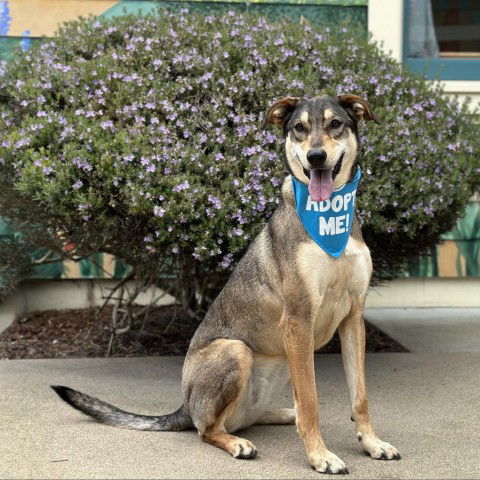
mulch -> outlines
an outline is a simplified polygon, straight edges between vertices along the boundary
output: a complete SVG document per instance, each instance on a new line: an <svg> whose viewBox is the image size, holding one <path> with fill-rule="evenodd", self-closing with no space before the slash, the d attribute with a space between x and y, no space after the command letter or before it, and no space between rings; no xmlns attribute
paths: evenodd
<svg viewBox="0 0 480 480"><path fill-rule="evenodd" d="M13 324L0 334L0 359L74 358L106 356L111 338L111 329L112 307L107 307L99 314L97 308L65 310L57 311L53 310L34 313L16 320ZM141 322L137 321L129 331L114 337L111 350L111 357L123 357L161 355L184 355L197 325L191 318L178 315L175 319L175 306L162 306L152 310L142 328ZM406 348L366 321L367 352L406 352ZM336 333L332 340L318 353L340 353L340 343Z"/></svg>

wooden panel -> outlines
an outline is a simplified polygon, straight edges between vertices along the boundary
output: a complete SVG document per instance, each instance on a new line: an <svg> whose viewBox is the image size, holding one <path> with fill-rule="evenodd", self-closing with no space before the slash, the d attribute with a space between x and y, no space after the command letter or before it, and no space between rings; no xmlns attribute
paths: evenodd
<svg viewBox="0 0 480 480"><path fill-rule="evenodd" d="M437 254L438 276L443 277L452 277L465 276L465 261L464 257L460 256L456 243L448 239L437 247ZM457 271L459 267L462 271Z"/></svg>
<svg viewBox="0 0 480 480"><path fill-rule="evenodd" d="M8 36L22 36L25 31L29 31L29 36L37 37L40 36L53 36L59 25L65 21L72 20L80 16L99 15L116 4L118 0L9 0L8 4L10 12L11 22Z"/></svg>

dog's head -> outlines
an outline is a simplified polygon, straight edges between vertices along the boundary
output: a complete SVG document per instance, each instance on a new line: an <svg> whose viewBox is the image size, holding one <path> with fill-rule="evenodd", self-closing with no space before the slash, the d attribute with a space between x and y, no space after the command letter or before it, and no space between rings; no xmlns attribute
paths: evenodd
<svg viewBox="0 0 480 480"><path fill-rule="evenodd" d="M364 119L380 123L365 100L355 95L347 94L337 98L317 97L307 100L297 98L287 97L277 101L267 111L264 124L274 124L283 130L286 140L286 158L288 171L299 180L308 185L310 196L315 201L323 201L329 198L333 190L346 183L354 173L352 169L356 162L359 144L358 135L358 122Z"/></svg>

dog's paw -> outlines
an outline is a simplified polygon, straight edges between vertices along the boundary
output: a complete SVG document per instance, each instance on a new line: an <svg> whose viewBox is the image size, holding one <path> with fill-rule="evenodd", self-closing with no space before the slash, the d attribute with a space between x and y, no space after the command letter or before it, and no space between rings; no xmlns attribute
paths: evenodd
<svg viewBox="0 0 480 480"><path fill-rule="evenodd" d="M322 473L331 474L347 474L349 473L344 462L338 457L330 451L326 450L325 452L319 453L316 452L310 455L309 456L309 461L312 468L318 472Z"/></svg>
<svg viewBox="0 0 480 480"><path fill-rule="evenodd" d="M257 455L257 450L253 443L248 440L244 439L239 439L234 441L230 448L231 455L237 459L254 459Z"/></svg>
<svg viewBox="0 0 480 480"><path fill-rule="evenodd" d="M359 433L358 437L361 443L365 453L370 456L374 459L381 460L400 460L401 456L395 447L386 442L384 442L379 439L375 437L365 437L363 438Z"/></svg>

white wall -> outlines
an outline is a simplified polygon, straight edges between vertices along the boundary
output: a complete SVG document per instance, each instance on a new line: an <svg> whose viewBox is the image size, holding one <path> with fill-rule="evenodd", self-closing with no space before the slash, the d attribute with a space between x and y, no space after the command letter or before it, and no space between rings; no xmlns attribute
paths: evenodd
<svg viewBox="0 0 480 480"><path fill-rule="evenodd" d="M368 5L368 30L372 35L373 39L379 42L383 43L383 49L388 53L396 60L401 62L403 53L403 0L369 0Z"/></svg>

